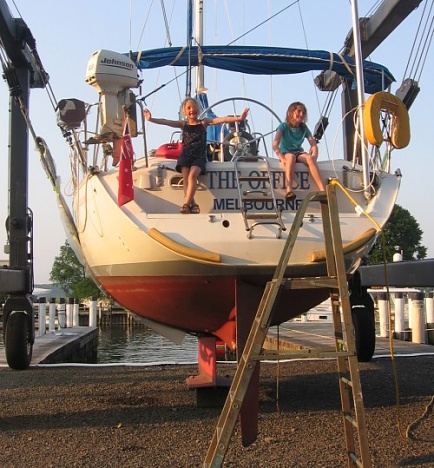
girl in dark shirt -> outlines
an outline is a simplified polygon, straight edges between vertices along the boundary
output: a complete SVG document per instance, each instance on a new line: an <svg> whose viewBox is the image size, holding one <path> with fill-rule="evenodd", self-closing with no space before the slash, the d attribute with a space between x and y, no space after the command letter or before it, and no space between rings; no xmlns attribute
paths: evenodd
<svg viewBox="0 0 434 468"><path fill-rule="evenodd" d="M199 205L195 202L194 197L196 191L198 176L206 173L206 128L209 126L224 123L231 123L245 120L249 110L247 107L239 116L232 116L198 119L199 111L199 107L196 101L192 98L186 98L182 105L182 111L186 120L182 121L170 120L152 117L151 112L147 109L144 110L144 117L150 122L181 129L183 148L176 165L176 170L182 173L183 177L184 202L180 210L181 213L186 214L191 213L196 214L200 213Z"/></svg>

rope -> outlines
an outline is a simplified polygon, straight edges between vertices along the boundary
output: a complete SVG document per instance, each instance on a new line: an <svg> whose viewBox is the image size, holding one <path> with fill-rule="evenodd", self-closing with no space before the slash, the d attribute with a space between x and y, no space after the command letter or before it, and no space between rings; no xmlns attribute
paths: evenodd
<svg viewBox="0 0 434 468"><path fill-rule="evenodd" d="M279 400L279 396L280 376L280 359L277 359L276 372L276 410L280 415L281 411ZM277 350L279 353L280 347L280 327L278 324L277 329Z"/></svg>
<svg viewBox="0 0 434 468"><path fill-rule="evenodd" d="M400 407L400 391L399 387L398 374L395 357L394 350L392 328L392 316L390 296L389 281L386 252L386 240L383 229L379 225L367 212L360 207L338 180L333 179L330 183L339 187L351 202L357 206L356 211L361 210L371 221L377 228L381 234L383 255L383 262L386 287L388 310L389 342L389 347L391 358L394 379L397 415L397 428L399 433L402 438L409 438L410 432L413 427L427 415L428 409L433 405L434 399L433 395L421 416L410 423L404 431L402 425Z"/></svg>

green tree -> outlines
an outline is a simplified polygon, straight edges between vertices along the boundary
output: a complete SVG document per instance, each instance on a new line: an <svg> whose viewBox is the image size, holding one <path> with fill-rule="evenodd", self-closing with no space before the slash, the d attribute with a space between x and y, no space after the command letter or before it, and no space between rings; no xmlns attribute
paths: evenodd
<svg viewBox="0 0 434 468"><path fill-rule="evenodd" d="M386 258L389 263L393 260L393 255L398 251L403 253L403 260L412 260L425 258L427 254L427 248L421 244L423 232L420 228L418 223L408 210L396 204L388 221L383 229L385 242L383 242L383 236L379 236L375 244L367 258L368 264L376 264L384 262L383 246L386 252Z"/></svg>
<svg viewBox="0 0 434 468"><path fill-rule="evenodd" d="M60 249L60 254L56 256L50 273L50 281L64 290L67 295L81 300L92 296L99 297L103 295L95 283L91 278L86 276L86 272L85 268L79 261L73 250L67 240L65 243Z"/></svg>

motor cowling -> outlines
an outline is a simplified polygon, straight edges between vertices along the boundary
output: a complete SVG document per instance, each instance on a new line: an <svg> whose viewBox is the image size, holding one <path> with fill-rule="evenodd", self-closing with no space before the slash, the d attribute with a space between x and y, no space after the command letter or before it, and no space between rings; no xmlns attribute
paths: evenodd
<svg viewBox="0 0 434 468"><path fill-rule="evenodd" d="M122 125L125 113L135 120L135 96L130 88L137 88L139 84L138 73L136 65L126 56L116 52L102 49L94 53L88 62L85 81L95 88L100 93L100 112L101 114L99 134L108 139L116 138L121 136L123 131ZM136 130L130 124L130 131L133 137Z"/></svg>

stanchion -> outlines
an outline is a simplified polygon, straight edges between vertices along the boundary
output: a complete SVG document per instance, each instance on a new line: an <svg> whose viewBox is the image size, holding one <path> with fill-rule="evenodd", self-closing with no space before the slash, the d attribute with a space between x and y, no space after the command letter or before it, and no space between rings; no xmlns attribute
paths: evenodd
<svg viewBox="0 0 434 468"><path fill-rule="evenodd" d="M58 322L59 328L65 328L66 326L66 306L64 297L59 299L58 314Z"/></svg>
<svg viewBox="0 0 434 468"><path fill-rule="evenodd" d="M49 330L50 332L54 332L55 330L55 319L56 309L55 298L50 298L49 303Z"/></svg>
<svg viewBox="0 0 434 468"><path fill-rule="evenodd" d="M94 327L96 326L97 312L97 299L94 297L92 297L92 300L90 304L89 311L89 327Z"/></svg>
<svg viewBox="0 0 434 468"><path fill-rule="evenodd" d="M434 346L434 293L430 292L426 293L425 300L425 307L427 327L427 343Z"/></svg>
<svg viewBox="0 0 434 468"><path fill-rule="evenodd" d="M73 324L73 313L74 299L72 298L68 298L68 301L66 305L66 327L70 328Z"/></svg>
<svg viewBox="0 0 434 468"><path fill-rule="evenodd" d="M79 299L74 299L73 308L73 317L72 326L74 327L78 327L79 325Z"/></svg>
<svg viewBox="0 0 434 468"><path fill-rule="evenodd" d="M425 331L426 327L425 325L424 302L424 297L423 293L417 292L419 293L413 293L411 304L410 314L412 318L412 342L421 344L425 344L426 341L425 336Z"/></svg>
<svg viewBox="0 0 434 468"><path fill-rule="evenodd" d="M405 329L404 312L404 297L402 292L396 292L394 296L394 324L395 338L403 340L404 338Z"/></svg>
<svg viewBox="0 0 434 468"><path fill-rule="evenodd" d="M389 333L388 326L388 313L387 298L387 294L385 293L379 293L378 296L378 308L379 312L380 332L380 337L388 337L388 331Z"/></svg>
<svg viewBox="0 0 434 468"><path fill-rule="evenodd" d="M412 307L412 293L409 293L407 297L408 313L408 328L411 329L412 329L412 320L413 318L411 313Z"/></svg>
<svg viewBox="0 0 434 468"><path fill-rule="evenodd" d="M38 332L39 336L43 336L46 332L46 298L42 296L39 300L38 321Z"/></svg>

